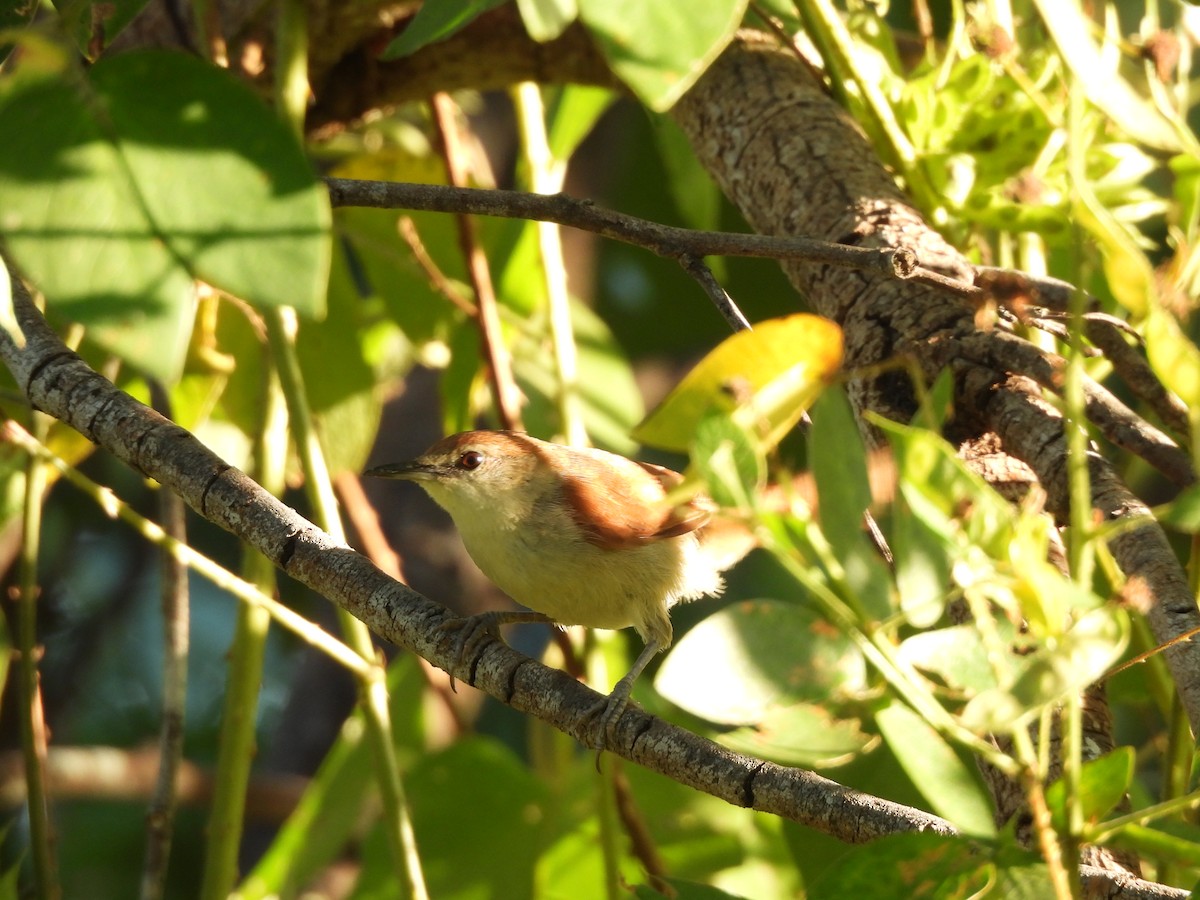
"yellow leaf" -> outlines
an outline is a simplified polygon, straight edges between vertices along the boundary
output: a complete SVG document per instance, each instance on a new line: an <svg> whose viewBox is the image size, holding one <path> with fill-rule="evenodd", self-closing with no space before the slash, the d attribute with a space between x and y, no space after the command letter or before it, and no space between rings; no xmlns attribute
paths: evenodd
<svg viewBox="0 0 1200 900"><path fill-rule="evenodd" d="M744 427L760 435L766 448L774 445L792 428L840 367L843 353L842 331L833 321L809 314L798 314L761 323L752 330L736 333L714 348L676 387L661 404L633 433L644 444L677 451L687 452L699 421L715 412L727 412Z"/></svg>

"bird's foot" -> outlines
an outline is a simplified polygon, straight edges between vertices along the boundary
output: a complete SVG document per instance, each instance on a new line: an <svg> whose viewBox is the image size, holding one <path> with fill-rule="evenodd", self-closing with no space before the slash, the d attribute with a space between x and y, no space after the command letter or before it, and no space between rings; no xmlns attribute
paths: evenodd
<svg viewBox="0 0 1200 900"><path fill-rule="evenodd" d="M623 714L629 706L633 680L627 677L618 682L611 694L597 702L584 715L590 722L586 733L588 746L601 752L612 747L615 739L616 728Z"/></svg>
<svg viewBox="0 0 1200 900"><path fill-rule="evenodd" d="M553 622L549 618L539 613L524 611L491 611L480 614L447 620L439 628L443 631L456 633L449 673L451 690L456 691L456 672L465 671L473 677L475 663L484 643L490 638L503 642L500 632L500 625L521 622Z"/></svg>

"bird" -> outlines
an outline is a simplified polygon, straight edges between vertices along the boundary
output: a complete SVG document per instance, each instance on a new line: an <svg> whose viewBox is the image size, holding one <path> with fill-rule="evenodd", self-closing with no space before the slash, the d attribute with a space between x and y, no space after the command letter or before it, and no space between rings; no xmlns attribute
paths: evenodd
<svg viewBox="0 0 1200 900"><path fill-rule="evenodd" d="M499 625L530 621L604 629L634 628L645 644L632 667L606 698L589 709L591 742L600 749L613 740L615 728L628 705L634 682L656 654L670 647L674 635L668 610L677 603L720 594L725 586L715 561L704 554L697 535L710 518L713 505L701 494L678 506L667 495L683 482L683 476L670 469L596 449L564 446L515 431L475 430L447 436L410 461L371 468L365 475L416 482L450 515L471 558L492 582L529 611L490 611L446 624L457 629L454 668L460 670L487 635L499 639Z"/></svg>

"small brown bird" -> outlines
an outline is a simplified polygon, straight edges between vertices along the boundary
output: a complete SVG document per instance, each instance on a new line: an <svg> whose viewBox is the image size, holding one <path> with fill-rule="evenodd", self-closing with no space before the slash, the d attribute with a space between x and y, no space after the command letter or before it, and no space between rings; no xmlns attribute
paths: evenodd
<svg viewBox="0 0 1200 900"><path fill-rule="evenodd" d="M416 481L451 515L473 560L496 585L533 612L489 612L469 618L461 627L456 648L456 667L463 665L486 634L498 635L499 624L534 621L609 629L634 627L646 644L630 671L596 709L596 746L604 747L628 702L634 682L655 654L672 644L672 626L667 610L676 603L722 592L723 583L715 564L702 552L695 532L710 518L703 497L677 508L667 502L667 492L682 482L682 476L671 470L599 450L570 448L513 431L471 431L444 438L411 462L372 468L366 475Z"/></svg>

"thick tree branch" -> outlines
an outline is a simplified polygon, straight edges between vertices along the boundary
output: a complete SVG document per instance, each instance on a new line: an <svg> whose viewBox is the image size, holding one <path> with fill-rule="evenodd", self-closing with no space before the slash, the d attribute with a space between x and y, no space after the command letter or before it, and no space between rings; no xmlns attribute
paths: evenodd
<svg viewBox="0 0 1200 900"><path fill-rule="evenodd" d="M759 36L747 34L735 41L673 110L674 117L689 137L698 157L758 233L807 236L874 247L908 247L926 266L950 275L957 282L975 282L971 264L924 222L903 196L855 124L800 62ZM977 333L971 308L955 295L916 282L881 279L868 273L800 260L783 262L785 273L816 310L843 325L848 367L871 371L903 351L915 355L932 381L946 361L930 348L945 340L965 339ZM993 448L998 434L1005 450L1034 468L1060 516L1067 508L1066 451L1061 419L1048 405L1032 403L1027 382L1009 380L1007 371L997 370L982 381L997 397L979 408L980 390L968 391L956 406L964 415L961 453L994 483L1027 478L1027 469L1015 462L1007 464ZM1200 615L1180 567L1158 526L1150 521L1143 527L1114 539L1111 545L1126 576L1143 583L1154 604L1147 617L1158 641L1165 644L1200 625ZM898 374L853 381L849 388L856 407L906 422L916 409L912 386ZM1174 645L1166 657L1194 732L1200 734L1200 643L1191 640ZM1109 472L1093 484L1093 506L1108 520L1119 509L1140 512L1140 506ZM1015 429L1000 411L1023 407L1022 430Z"/></svg>

